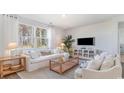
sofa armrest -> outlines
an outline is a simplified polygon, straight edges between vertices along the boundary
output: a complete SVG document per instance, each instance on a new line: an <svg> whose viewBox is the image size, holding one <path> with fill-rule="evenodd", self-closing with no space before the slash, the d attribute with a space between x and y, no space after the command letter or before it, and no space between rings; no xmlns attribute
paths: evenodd
<svg viewBox="0 0 124 93"><path fill-rule="evenodd" d="M87 79L101 79L99 78L104 79L106 78L107 79L111 78L109 79L118 78L122 78L122 70L120 66L115 66L111 68L106 70L101 70L97 71L99 70L86 69L82 69L82 78Z"/></svg>
<svg viewBox="0 0 124 93"><path fill-rule="evenodd" d="M30 63L31 64L30 60L30 56L28 55L23 54L24 57L25 55L26 59L26 71L28 71L29 67Z"/></svg>

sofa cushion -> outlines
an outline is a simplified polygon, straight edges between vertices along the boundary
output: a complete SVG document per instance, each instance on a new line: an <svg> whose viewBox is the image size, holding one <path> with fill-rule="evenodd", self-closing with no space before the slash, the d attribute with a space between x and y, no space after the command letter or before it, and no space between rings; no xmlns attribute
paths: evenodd
<svg viewBox="0 0 124 93"><path fill-rule="evenodd" d="M100 55L100 57L104 58L105 57L109 54L106 52L102 52Z"/></svg>
<svg viewBox="0 0 124 93"><path fill-rule="evenodd" d="M36 52L39 57L42 56L41 52L40 51L36 51Z"/></svg>
<svg viewBox="0 0 124 93"><path fill-rule="evenodd" d="M41 56L34 59L31 59L31 63L37 63L46 61L58 58L63 57L63 55L61 54L51 54L53 55Z"/></svg>
<svg viewBox="0 0 124 93"><path fill-rule="evenodd" d="M114 59L111 55L107 55L109 56L105 58L101 67L100 70L103 70L108 69L114 66Z"/></svg>
<svg viewBox="0 0 124 93"><path fill-rule="evenodd" d="M109 59L114 59L116 57L114 56L110 54L109 54L104 58Z"/></svg>
<svg viewBox="0 0 124 93"><path fill-rule="evenodd" d="M31 52L30 55L31 58L34 59L39 57L41 55L37 52Z"/></svg>
<svg viewBox="0 0 124 93"><path fill-rule="evenodd" d="M94 56L95 61L96 60L100 59L100 55L95 55L97 56Z"/></svg>
<svg viewBox="0 0 124 93"><path fill-rule="evenodd" d="M93 61L89 61L88 64L87 69L90 69L99 70L102 64L102 60L91 60Z"/></svg>
<svg viewBox="0 0 124 93"><path fill-rule="evenodd" d="M57 48L58 49L54 49L53 52L55 54L63 53L65 52L61 49Z"/></svg>
<svg viewBox="0 0 124 93"><path fill-rule="evenodd" d="M96 60L100 60L103 61L105 57L103 56L97 55L93 58Z"/></svg>
<svg viewBox="0 0 124 93"><path fill-rule="evenodd" d="M28 55L32 52L28 50L25 50L24 49L23 54Z"/></svg>
<svg viewBox="0 0 124 93"><path fill-rule="evenodd" d="M47 61L47 58L44 56L39 57L34 59L31 59L31 63L34 64L34 63L38 63L42 62Z"/></svg>
<svg viewBox="0 0 124 93"><path fill-rule="evenodd" d="M40 52L42 56L50 55L53 54L49 51L44 52L46 51L44 51L42 51Z"/></svg>

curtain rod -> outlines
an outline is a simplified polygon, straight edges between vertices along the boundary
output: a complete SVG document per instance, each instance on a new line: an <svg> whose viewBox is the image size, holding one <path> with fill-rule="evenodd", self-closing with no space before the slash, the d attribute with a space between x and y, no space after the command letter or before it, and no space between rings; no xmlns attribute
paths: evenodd
<svg viewBox="0 0 124 93"><path fill-rule="evenodd" d="M7 16L8 17L17 19L18 17L14 15L8 14L2 14L3 16Z"/></svg>

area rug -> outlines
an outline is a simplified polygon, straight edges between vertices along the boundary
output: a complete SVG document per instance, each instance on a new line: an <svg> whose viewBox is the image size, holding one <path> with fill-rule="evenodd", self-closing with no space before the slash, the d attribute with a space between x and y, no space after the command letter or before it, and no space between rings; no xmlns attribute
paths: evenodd
<svg viewBox="0 0 124 93"><path fill-rule="evenodd" d="M75 67L69 70L63 74L59 74L55 72L51 71L50 71L48 67L44 68L41 68L35 71L30 72L22 71L24 72L20 72L16 73L20 76L21 79L74 79L74 72L78 66Z"/></svg>

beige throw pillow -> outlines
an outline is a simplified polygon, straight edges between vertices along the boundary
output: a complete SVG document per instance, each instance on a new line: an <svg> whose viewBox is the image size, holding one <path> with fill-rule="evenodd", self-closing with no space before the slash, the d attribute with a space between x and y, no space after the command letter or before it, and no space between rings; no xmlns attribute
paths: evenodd
<svg viewBox="0 0 124 93"><path fill-rule="evenodd" d="M112 57L108 57L106 58L105 58L101 67L100 70L103 70L108 69L114 66L114 58Z"/></svg>
<svg viewBox="0 0 124 93"><path fill-rule="evenodd" d="M31 52L30 55L31 58L34 59L39 57L39 53L35 52Z"/></svg>
<svg viewBox="0 0 124 93"><path fill-rule="evenodd" d="M100 60L93 60L89 62L88 63L87 69L90 69L99 70L102 64L102 61Z"/></svg>

